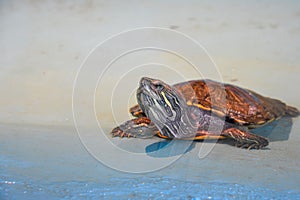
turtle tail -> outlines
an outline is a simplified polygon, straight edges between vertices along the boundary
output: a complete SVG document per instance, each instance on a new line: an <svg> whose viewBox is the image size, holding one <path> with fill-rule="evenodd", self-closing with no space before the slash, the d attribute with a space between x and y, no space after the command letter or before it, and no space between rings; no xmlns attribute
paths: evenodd
<svg viewBox="0 0 300 200"><path fill-rule="evenodd" d="M295 107L289 106L287 104L286 109L286 116L292 117L296 117L300 115L300 111Z"/></svg>

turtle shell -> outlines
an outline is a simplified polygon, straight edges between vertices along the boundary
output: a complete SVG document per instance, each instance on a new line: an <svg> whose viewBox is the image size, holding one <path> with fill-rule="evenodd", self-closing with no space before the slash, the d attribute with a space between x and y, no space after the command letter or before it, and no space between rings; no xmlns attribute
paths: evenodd
<svg viewBox="0 0 300 200"><path fill-rule="evenodd" d="M299 116L299 111L295 108L287 105L279 100L265 97L250 90L229 84L225 84L210 80L193 80L187 82L179 83L174 86L181 94L185 99L188 105L192 106L196 106L202 109L210 111L221 117L225 117L227 121L254 128L265 124L283 116Z"/></svg>

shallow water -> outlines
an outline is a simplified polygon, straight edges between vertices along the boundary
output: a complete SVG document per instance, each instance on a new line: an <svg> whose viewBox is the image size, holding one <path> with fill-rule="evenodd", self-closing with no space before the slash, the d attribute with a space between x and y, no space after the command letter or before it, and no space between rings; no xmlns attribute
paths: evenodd
<svg viewBox="0 0 300 200"><path fill-rule="evenodd" d="M158 199L300 199L300 156L299 152L300 134L300 118L292 119L284 118L252 132L269 138L270 144L266 149L258 151L249 151L236 148L224 142L217 143L207 155L202 151L212 143L188 143L184 142L174 143L156 138L143 140L111 138L108 134L113 127L129 118L128 107L136 104L134 92L141 76L150 76L162 79L171 84L189 79L210 78L236 84L284 101L299 108L300 62L299 50L300 16L300 5L298 1L267 1L244 3L229 1L192 3L184 5L178 1L154 4L149 2L133 3L82 1L75 3L59 1L51 1L40 3L36 1L0 1L0 43L3 50L0 60L0 91L2 95L0 101L0 199L139 199L143 198ZM141 38L151 46L152 42L158 45L169 45L193 61L198 62L200 73L182 58L173 53L151 49L132 52L113 63L101 80L98 80L107 63L102 62L105 56L119 55L117 50L130 46L141 34L121 42L108 43L103 52L99 51L87 62L93 69L82 73L83 84L75 88L78 99L74 99L77 131L73 120L72 105L73 84L80 66L90 51L98 44L114 34L129 29L148 26L169 28L189 35L205 46L216 64L216 69L202 49L197 48L176 35L162 32L147 32ZM126 173L121 171L149 170L153 166L160 169L145 173ZM96 156L106 159L97 161ZM96 154L90 155L92 149ZM206 155L203 159L199 153ZM133 158L141 155L140 159ZM181 12L172 12L173 9Z"/></svg>

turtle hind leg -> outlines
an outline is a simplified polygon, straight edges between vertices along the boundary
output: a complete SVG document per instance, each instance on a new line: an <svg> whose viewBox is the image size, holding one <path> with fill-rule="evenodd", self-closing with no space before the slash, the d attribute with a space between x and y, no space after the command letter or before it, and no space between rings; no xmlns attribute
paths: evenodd
<svg viewBox="0 0 300 200"><path fill-rule="evenodd" d="M286 106L286 116L292 117L296 117L300 115L300 111L296 108L291 106Z"/></svg>
<svg viewBox="0 0 300 200"><path fill-rule="evenodd" d="M250 149L260 149L268 145L269 143L267 139L263 137L256 135L250 133L243 130L241 130L237 128L228 128L221 133L221 136L224 136L228 138L232 138L236 142L236 146L238 147Z"/></svg>
<svg viewBox="0 0 300 200"><path fill-rule="evenodd" d="M146 117L139 117L141 118L137 118L127 121L119 126L115 128L111 131L111 133L113 137L125 137L144 138L150 138L157 134L157 130L158 131L156 127L152 122L151 124L151 120Z"/></svg>

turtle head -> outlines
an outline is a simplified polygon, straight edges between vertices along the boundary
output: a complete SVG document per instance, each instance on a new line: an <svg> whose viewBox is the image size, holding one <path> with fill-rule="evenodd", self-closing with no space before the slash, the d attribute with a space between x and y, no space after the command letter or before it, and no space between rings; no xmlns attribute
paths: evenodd
<svg viewBox="0 0 300 200"><path fill-rule="evenodd" d="M197 127L195 122L190 116L189 109L183 96L173 87L167 84L160 80L143 77L140 81L140 85L137 92L137 99L140 106L146 115L157 127L163 135L169 138L177 138L192 137L196 133Z"/></svg>

